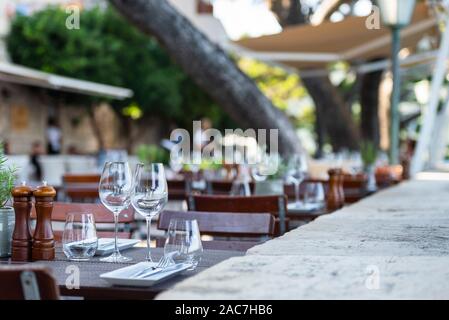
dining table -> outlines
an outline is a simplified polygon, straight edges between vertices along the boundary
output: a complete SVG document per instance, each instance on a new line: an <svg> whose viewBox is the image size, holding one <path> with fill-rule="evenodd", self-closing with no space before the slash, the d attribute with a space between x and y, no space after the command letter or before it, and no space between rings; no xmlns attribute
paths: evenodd
<svg viewBox="0 0 449 320"><path fill-rule="evenodd" d="M62 297L79 297L89 300L118 299L122 300L128 299L151 300L160 293L171 288L176 284L201 272L227 259L238 256L243 256L245 252L224 250L204 250L200 261L195 270L191 271L187 270L172 277L148 287L116 286L111 285L100 277L101 274L116 270L137 263L145 261L147 249L140 247L133 247L122 252L122 254L132 258L132 261L123 263L111 263L99 261L101 257L96 256L87 261L72 261L67 258L63 252L62 246L58 245L56 248L55 259L50 261L18 262L11 261L11 258L0 258L0 265L15 265L32 264L46 267L50 269L59 287ZM153 260L158 261L163 255L163 248L152 248L151 251ZM76 280L79 274L79 286Z"/></svg>

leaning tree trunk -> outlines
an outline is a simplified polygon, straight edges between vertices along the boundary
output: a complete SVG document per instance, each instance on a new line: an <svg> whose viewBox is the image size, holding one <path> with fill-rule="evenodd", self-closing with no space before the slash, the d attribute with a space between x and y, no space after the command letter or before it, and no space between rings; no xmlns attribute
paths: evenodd
<svg viewBox="0 0 449 320"><path fill-rule="evenodd" d="M205 91L238 123L245 128L264 129L279 129L279 150L284 156L302 151L299 140L292 125L286 116L278 111L268 99L257 87L254 82L245 75L222 49L213 43L165 0L109 0L115 7L143 32L156 37L172 57L193 80Z"/></svg>
<svg viewBox="0 0 449 320"><path fill-rule="evenodd" d="M380 137L379 108L378 110L379 102L379 92L380 84L382 80L383 70L381 70L365 74L362 81L360 97L361 107L361 131L363 140L371 141L378 147L380 142Z"/></svg>
<svg viewBox="0 0 449 320"><path fill-rule="evenodd" d="M322 130L321 134L326 133L333 147L334 151L337 151L346 148L353 150L358 149L358 145L359 135L351 114L350 109L346 104L342 97L330 81L328 77L315 77L302 79L304 85L315 103L316 111L316 116L318 120L323 128L315 128Z"/></svg>
<svg viewBox="0 0 449 320"><path fill-rule="evenodd" d="M317 152L318 157L322 152L322 145L326 136L335 150L339 150L343 148L354 149L358 149L359 132L352 118L351 112L347 103L339 93L327 77L302 78L304 86L314 101L316 108L316 116L317 122L315 128L317 136L319 150ZM307 18L302 10L301 2L297 0L283 1L285 0L271 0L271 9L276 16L280 24L284 27L306 23Z"/></svg>

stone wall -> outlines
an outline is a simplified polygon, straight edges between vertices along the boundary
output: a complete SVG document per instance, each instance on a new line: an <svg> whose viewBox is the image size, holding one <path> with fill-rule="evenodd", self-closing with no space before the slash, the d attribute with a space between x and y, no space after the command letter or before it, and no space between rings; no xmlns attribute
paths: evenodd
<svg viewBox="0 0 449 320"><path fill-rule="evenodd" d="M82 105L71 105L64 104L49 96L47 90L27 86L8 83L0 81L0 139L8 142L10 154L26 154L30 152L32 143L37 141L46 147L46 128L49 117L55 117L58 121L63 134L63 151L67 152L70 148L75 149L78 153L87 154L96 153L99 148L99 144L88 109ZM95 121L101 133L106 149L127 148L128 142L125 137L125 129L118 116L109 105L104 103L95 107L94 112ZM162 125L158 119L152 118L131 123L132 149L142 143L158 143L162 137L161 133Z"/></svg>

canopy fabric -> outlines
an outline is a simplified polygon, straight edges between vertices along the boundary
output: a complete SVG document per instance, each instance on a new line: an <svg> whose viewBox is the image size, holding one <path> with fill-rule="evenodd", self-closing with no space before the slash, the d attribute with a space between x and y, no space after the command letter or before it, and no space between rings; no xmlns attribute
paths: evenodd
<svg viewBox="0 0 449 320"><path fill-rule="evenodd" d="M0 62L0 81L4 81L9 82L40 87L51 89L97 96L103 96L121 100L133 96L133 92L129 89L107 85L66 77L56 75L17 65L10 63Z"/></svg>
<svg viewBox="0 0 449 320"><path fill-rule="evenodd" d="M316 26L304 25L285 28L281 33L272 35L240 40L235 42L241 53L249 55L259 59L280 62L286 65L300 69L318 67L322 67L329 63L343 60L351 62L360 61L367 61L373 59L390 57L391 51L391 37L389 28L382 25L380 29L367 29L366 24L367 17L349 17L340 22L325 22ZM437 32L436 26L438 22L436 18L430 15L428 7L423 3L417 5L412 22L408 27L403 29L401 33L402 47L413 48L426 35L435 36Z"/></svg>

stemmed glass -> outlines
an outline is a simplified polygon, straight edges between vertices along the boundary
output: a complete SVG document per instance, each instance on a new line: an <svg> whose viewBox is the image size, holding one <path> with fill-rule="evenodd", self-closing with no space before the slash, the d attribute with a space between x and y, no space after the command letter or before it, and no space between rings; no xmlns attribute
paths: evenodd
<svg viewBox="0 0 449 320"><path fill-rule="evenodd" d="M307 173L307 161L303 155L296 154L288 161L287 170L287 177L288 181L294 184L295 192L295 207L300 208L302 205L300 199L300 185L305 178Z"/></svg>
<svg viewBox="0 0 449 320"><path fill-rule="evenodd" d="M132 260L131 258L123 256L119 253L117 236L118 230L118 221L120 213L125 209L129 207L132 184L132 176L131 171L127 162L107 162L104 167L101 177L99 187L99 194L101 202L107 209L113 213L114 217L115 228L114 251L109 257L103 258L100 261L109 262L126 262Z"/></svg>
<svg viewBox="0 0 449 320"><path fill-rule="evenodd" d="M160 212L165 206L167 202L168 196L167 180L166 179L163 164L159 163L145 165L143 164L138 164L136 170L134 180L134 184L132 189L131 202L135 210L140 214L146 218L147 230L147 247L148 249L147 260L152 261L150 246L150 230L152 218Z"/></svg>

